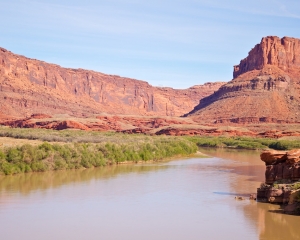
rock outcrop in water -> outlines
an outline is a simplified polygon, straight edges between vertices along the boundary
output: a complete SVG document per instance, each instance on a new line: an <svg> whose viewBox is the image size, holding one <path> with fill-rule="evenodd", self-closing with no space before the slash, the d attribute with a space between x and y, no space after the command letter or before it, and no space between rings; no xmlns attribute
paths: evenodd
<svg viewBox="0 0 300 240"><path fill-rule="evenodd" d="M14 54L0 47L0 116L10 117L29 117L30 115L39 113L51 115L58 114L67 114L78 117L87 116L104 113L117 114L126 114L148 116L158 115L163 116L180 116L198 104L200 99L211 94L225 83L207 83L203 85L198 85L184 90L180 90L164 87L153 87L146 82L118 76L105 74L89 70L63 68L57 65L48 63Z"/></svg>
<svg viewBox="0 0 300 240"><path fill-rule="evenodd" d="M283 204L283 212L291 214L300 214L300 149L295 149L290 151L264 151L261 155L261 160L265 162L266 166L265 179L265 183L261 185L261 187L257 189L257 199L260 201L265 201L270 203L274 203Z"/></svg>
<svg viewBox="0 0 300 240"><path fill-rule="evenodd" d="M199 122L207 122L223 124L271 123L300 123L300 39L285 37L281 39L277 37L270 36L262 39L260 44L257 44L249 53L248 57L242 60L239 65L235 66L233 74L234 79L223 86L213 94L201 100L199 105L195 107L193 111L186 115L192 117Z"/></svg>

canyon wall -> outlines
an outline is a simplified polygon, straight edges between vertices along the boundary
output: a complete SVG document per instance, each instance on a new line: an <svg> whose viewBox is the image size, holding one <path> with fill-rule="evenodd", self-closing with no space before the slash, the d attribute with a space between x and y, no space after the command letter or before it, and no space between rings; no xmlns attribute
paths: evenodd
<svg viewBox="0 0 300 240"><path fill-rule="evenodd" d="M0 47L0 116L6 116L25 117L37 113L42 113L51 115L56 114L67 114L80 117L95 114L107 113L114 114L150 115L173 116L179 116L199 103L199 99L211 94L225 83L207 83L203 85L198 85L184 90L180 90L169 88L151 86L147 82L113 75L108 75L90 70L62 68L60 66L14 54Z"/></svg>

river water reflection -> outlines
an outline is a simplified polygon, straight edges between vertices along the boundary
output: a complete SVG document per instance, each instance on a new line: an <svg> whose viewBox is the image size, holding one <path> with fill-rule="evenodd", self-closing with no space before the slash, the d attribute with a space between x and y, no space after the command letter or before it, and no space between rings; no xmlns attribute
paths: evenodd
<svg viewBox="0 0 300 240"><path fill-rule="evenodd" d="M175 160L167 162L143 164L114 166L94 169L27 174L4 177L0 177L0 225L1 239L45 240L52 239L111 239L115 240L156 239L263 239L300 239L299 217L284 215L276 212L280 206L260 203L251 200L237 201L233 197L237 195L247 196L251 193L255 193L257 187L264 179L264 165L259 159L259 152L251 151L241 151L221 149L200 149L204 153L213 157L206 158L194 158Z"/></svg>

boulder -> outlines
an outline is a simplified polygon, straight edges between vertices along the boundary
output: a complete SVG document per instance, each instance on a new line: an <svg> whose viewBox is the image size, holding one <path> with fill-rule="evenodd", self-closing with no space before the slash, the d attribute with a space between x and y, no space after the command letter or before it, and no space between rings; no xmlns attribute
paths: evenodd
<svg viewBox="0 0 300 240"><path fill-rule="evenodd" d="M298 202L298 201L300 197L300 189L295 190L291 191L288 204L292 204L296 202Z"/></svg>
<svg viewBox="0 0 300 240"><path fill-rule="evenodd" d="M292 150L291 150L287 152L286 161L288 164L292 164L296 163L300 161L300 149L294 149Z"/></svg>
<svg viewBox="0 0 300 240"><path fill-rule="evenodd" d="M267 166L268 165L274 165L279 163L284 162L286 161L286 157L287 151L280 151L273 150L269 151L263 151L260 156L261 160L265 162Z"/></svg>
<svg viewBox="0 0 300 240"><path fill-rule="evenodd" d="M257 198L258 200L262 200L266 199L267 188L261 187L262 188L257 188Z"/></svg>
<svg viewBox="0 0 300 240"><path fill-rule="evenodd" d="M285 204L289 202L290 197L291 193L291 190L287 189L284 189L283 199L283 203Z"/></svg>
<svg viewBox="0 0 300 240"><path fill-rule="evenodd" d="M283 197L284 194L283 189L277 189L271 188L267 190L266 194L267 198L274 197Z"/></svg>
<svg viewBox="0 0 300 240"><path fill-rule="evenodd" d="M269 188L268 190L267 188L266 195L267 201L271 203L282 203L284 198L284 193L283 189L279 189Z"/></svg>

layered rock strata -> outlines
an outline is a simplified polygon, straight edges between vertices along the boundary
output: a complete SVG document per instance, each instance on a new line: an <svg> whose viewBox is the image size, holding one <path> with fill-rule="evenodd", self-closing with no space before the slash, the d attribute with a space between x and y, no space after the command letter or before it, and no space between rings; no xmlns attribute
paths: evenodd
<svg viewBox="0 0 300 240"><path fill-rule="evenodd" d="M145 82L113 75L108 75L93 71L81 69L73 69L63 68L57 65L48 63L14 54L0 47L0 115L8 115L18 117L28 117L33 114L40 113L51 115L56 114L68 114L72 116L87 116L104 113L121 114L175 116L181 115L198 104L200 99L211 94L225 83L207 83L203 85L199 85L183 90L161 87L154 87Z"/></svg>
<svg viewBox="0 0 300 240"><path fill-rule="evenodd" d="M300 149L295 149L290 151L264 151L261 155L261 160L265 162L266 166L265 177L265 183L260 186L257 190L257 199L260 201L265 201L270 203L274 203L283 204L283 210L285 213L296 214L300 214Z"/></svg>
<svg viewBox="0 0 300 240"><path fill-rule="evenodd" d="M93 118L80 118L68 117L64 116L59 118L41 114L33 114L32 116L24 119L8 120L0 121L1 125L7 126L15 128L31 128L52 129L56 130L73 129L81 130L102 131L113 131L127 133L147 133L154 129L160 129L160 128L172 125L182 125L191 124L184 119L173 117L146 117L142 116L138 117L129 116L125 115L113 116L97 116Z"/></svg>
<svg viewBox="0 0 300 240"><path fill-rule="evenodd" d="M193 117L197 122L208 122L220 124L237 124L260 123L300 123L300 39L285 37L281 39L279 37L264 37L249 53L248 57L242 60L239 65L234 66L233 79L213 94L205 98L201 99L200 104L195 107L193 111L185 115Z"/></svg>
<svg viewBox="0 0 300 240"><path fill-rule="evenodd" d="M295 69L299 69L300 65L300 40L295 38L285 37L281 39L275 36L263 37L260 44L255 45L255 47L251 50L246 58L240 61L240 64L235 66L234 67L233 77L236 78L242 74L254 70L259 70L264 68L265 66L270 65L277 67L282 70L288 72L292 71Z"/></svg>

